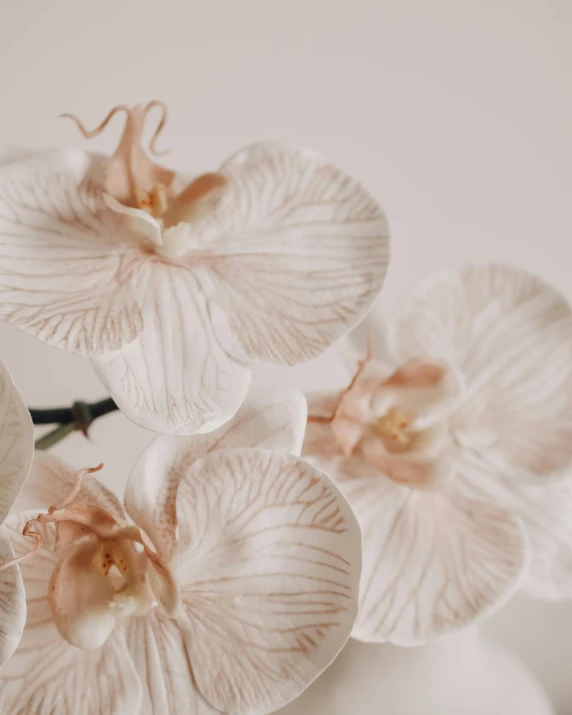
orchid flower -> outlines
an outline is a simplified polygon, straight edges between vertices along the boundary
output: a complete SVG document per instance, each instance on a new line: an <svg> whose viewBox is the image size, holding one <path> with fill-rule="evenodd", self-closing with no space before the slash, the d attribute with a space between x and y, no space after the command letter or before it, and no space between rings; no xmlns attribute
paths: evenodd
<svg viewBox="0 0 572 715"><path fill-rule="evenodd" d="M28 602L28 615L20 648L0 670L0 712L68 715L255 714L270 713L295 697L329 665L349 637L356 616L361 565L361 534L348 502L326 475L299 458L306 418L306 402L299 392L253 393L230 422L207 435L176 437L164 434L151 443L136 464L126 487L124 506L85 469L77 474L54 456L38 452L26 489L26 499L51 508L10 515L6 523L20 563ZM36 544L30 553L30 535Z"/></svg>
<svg viewBox="0 0 572 715"><path fill-rule="evenodd" d="M34 432L30 415L4 364L0 361L0 564L11 560L14 556L6 528L4 522L26 479L30 470L34 448ZM22 578L19 568L15 565L0 572L0 664L4 663L14 652L22 635L26 613L26 608Z"/></svg>
<svg viewBox="0 0 572 715"><path fill-rule="evenodd" d="M364 534L364 561L360 597L360 612L353 635L363 641L389 641L405 645L422 643L466 625L501 605L520 585L534 595L550 598L572 597L572 313L569 305L555 290L534 276L503 265L482 265L440 273L422 285L402 312L383 329L370 320L369 328L376 356L362 361L347 391L309 398L310 419L302 453L336 479L356 513Z"/></svg>
<svg viewBox="0 0 572 715"><path fill-rule="evenodd" d="M124 413L138 424L156 431L186 434L214 429L234 414L246 396L252 364L294 365L317 356L362 319L382 286L388 259L388 227L382 210L361 185L321 155L309 150L269 143L250 146L236 153L216 171L191 178L156 164L143 149L140 138L151 109L161 107L164 112L150 144L151 153L166 119L166 109L157 101L144 106L116 106L96 129L88 132L79 119L70 115L87 139L100 134L114 115L123 111L127 121L119 144L111 158L70 149L13 157L0 168L0 317L54 347L92 357L94 370Z"/></svg>

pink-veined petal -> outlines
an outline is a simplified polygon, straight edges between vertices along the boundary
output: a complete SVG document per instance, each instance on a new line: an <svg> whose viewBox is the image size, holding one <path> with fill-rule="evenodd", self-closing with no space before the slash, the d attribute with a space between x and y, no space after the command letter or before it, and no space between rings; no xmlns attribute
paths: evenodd
<svg viewBox="0 0 572 715"><path fill-rule="evenodd" d="M388 264L389 230L383 211L361 185L324 157L308 149L291 148L272 143L255 145L242 151L225 164L221 171L228 181L216 210L208 218L188 230L195 253L208 257L203 262L207 275L206 290L214 289L211 314L216 324L231 328L219 336L226 349L240 360L281 365L293 365L316 357L362 319L381 289Z"/></svg>
<svg viewBox="0 0 572 715"><path fill-rule="evenodd" d="M114 350L134 340L144 326L138 303L145 276L145 256L141 250L142 237L133 233L123 216L108 209L103 201L99 184L93 178L94 159L87 154L76 150L43 152L19 162L10 163L0 168L0 239L2 246L0 257L0 317L55 347L88 355Z"/></svg>
<svg viewBox="0 0 572 715"><path fill-rule="evenodd" d="M34 429L30 415L4 364L0 360L0 526L10 510L20 491L29 472L34 450Z"/></svg>
<svg viewBox="0 0 572 715"><path fill-rule="evenodd" d="M478 456L465 454L459 461L459 472L455 486L467 497L487 500L508 510L522 520L530 546L530 562L528 576L522 583L522 589L534 597L551 600L572 599L572 478L567 478L540 485L516 483L509 478L500 475Z"/></svg>
<svg viewBox="0 0 572 715"><path fill-rule="evenodd" d="M130 619L126 626L126 640L143 689L142 706L136 715L216 715L220 715L220 711L215 709L205 701L197 689L194 678L194 663L189 660L187 648L181 625L176 619L169 618L156 608L144 618Z"/></svg>
<svg viewBox="0 0 572 715"><path fill-rule="evenodd" d="M353 636L364 641L390 641L400 645L416 645L450 633L486 615L507 600L517 588L526 567L527 544L520 521L503 508L474 499L467 499L448 490L413 490L392 481L363 461L352 457L346 460L318 461L336 480L346 495L359 521L363 534L363 570L360 591L360 610Z"/></svg>
<svg viewBox="0 0 572 715"><path fill-rule="evenodd" d="M2 712L11 715L94 715L122 715L137 713L141 697L141 687L136 671L127 651L123 634L120 630L115 631L102 648L94 651L83 651L71 645L61 638L52 621L32 626L27 624L20 646L10 660L0 668L0 707Z"/></svg>
<svg viewBox="0 0 572 715"><path fill-rule="evenodd" d="M12 655L21 639L26 618L26 607L24 587L19 567L15 565L0 571L0 666ZM14 553L10 543L7 529L0 525L0 566L14 558Z"/></svg>
<svg viewBox="0 0 572 715"><path fill-rule="evenodd" d="M361 560L361 538L356 519L340 491L323 473L295 456L258 449L225 449L208 454L187 470L177 493L178 538L171 565L179 580L183 601L181 622L198 691L216 710L237 715L270 713L298 695L334 659L348 637L355 619Z"/></svg>
<svg viewBox="0 0 572 715"><path fill-rule="evenodd" d="M141 695L141 688L121 631L116 629L103 647L94 651L82 651L61 638L52 620L48 597L49 581L57 562L57 555L53 553L53 527L38 527L47 540L36 555L20 564L27 598L27 616L23 638L11 659L0 668L0 712L12 715L99 715L123 715L137 713ZM26 521L34 517L37 512L30 511L9 516L6 523L17 557L30 551L31 540L20 534Z"/></svg>
<svg viewBox="0 0 572 715"><path fill-rule="evenodd" d="M186 437L164 435L157 438L148 446L135 465L128 481L124 500L126 509L131 518L144 530L163 557L169 559L174 545L177 526L176 495L181 480L186 472L195 461L211 451L233 447L263 448L299 454L303 440L307 409L303 395L293 390L271 389L257 389L252 391L234 417L221 427L211 433Z"/></svg>
<svg viewBox="0 0 572 715"><path fill-rule="evenodd" d="M466 382L464 404L454 418L452 428L465 443L479 444L478 451L497 472L513 477L540 481L568 469L572 463L572 312L566 300L554 289L537 278L520 270L501 265L486 264L438 274L422 286L392 332L394 348L400 360L420 356L443 360L460 369Z"/></svg>
<svg viewBox="0 0 572 715"><path fill-rule="evenodd" d="M39 450L35 453L29 476L15 506L15 510L29 509L46 510L51 506L58 506L66 499L75 487L78 469L72 467L58 457L45 451ZM86 474L81 481L81 487L75 501L90 505L94 505L102 507L112 514L118 522L122 524L126 522L126 514L116 496L111 492L96 478Z"/></svg>
<svg viewBox="0 0 572 715"><path fill-rule="evenodd" d="M157 261L153 263L144 308L145 331L134 342L118 351L97 357L93 361L96 373L124 413L137 424L154 431L188 434L217 427L231 417L240 406L248 389L250 373L229 359L214 338L200 289L192 273L183 267L164 264Z"/></svg>

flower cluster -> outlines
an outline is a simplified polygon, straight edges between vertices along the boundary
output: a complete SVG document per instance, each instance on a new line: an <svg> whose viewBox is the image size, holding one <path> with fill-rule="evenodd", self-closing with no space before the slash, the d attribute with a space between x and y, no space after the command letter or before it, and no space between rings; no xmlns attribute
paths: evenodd
<svg viewBox="0 0 572 715"><path fill-rule="evenodd" d="M541 598L570 598L572 589L572 308L556 291L536 277L507 266L487 264L441 273L422 285L402 311L383 319L371 308L383 284L388 261L388 227L382 209L360 184L315 151L261 143L236 153L216 171L191 176L170 170L150 157L167 118L163 104L152 101L145 106L116 106L95 130L87 130L79 118L69 115L87 139L98 136L118 112L127 117L119 145L111 157L77 150L9 153L0 165L0 318L57 348L87 356L119 409L137 424L159 433L132 467L122 503L93 476L103 467L76 469L34 447L32 420L5 368L0 364L0 705L1 713L148 715L266 715L294 699L334 660L348 638L413 646L455 631L498 608L520 587ZM356 359L345 390L305 395L293 390L250 389L250 375L257 365L292 366L316 357L342 338L355 348ZM157 108L162 113L147 152L141 144L147 116ZM20 491L30 509L12 509Z"/></svg>

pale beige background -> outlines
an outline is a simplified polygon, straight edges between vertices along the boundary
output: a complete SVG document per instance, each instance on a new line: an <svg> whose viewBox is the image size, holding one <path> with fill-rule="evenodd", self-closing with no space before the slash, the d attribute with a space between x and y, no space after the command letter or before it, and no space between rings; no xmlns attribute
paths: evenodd
<svg viewBox="0 0 572 715"><path fill-rule="evenodd" d="M357 176L379 197L389 216L393 235L393 259L383 298L386 303L409 289L426 272L472 259L501 259L540 273L572 298L570 197L572 188L571 155L571 3L567 0L205 0L98 0L0 0L0 144L48 145L81 142L72 125L56 118L61 111L73 111L95 126L113 104L162 99L170 105L171 119L162 139L177 167L200 171L211 168L237 148L254 140L278 138L311 146L326 153ZM510 645L539 676L562 714L572 713L572 605L541 604L518 598L490 621L486 629ZM104 394L87 361L47 348L8 326L0 326L0 351L30 405L67 404L75 398L95 399ZM106 461L105 480L120 487L131 462L150 437L116 413L95 426L90 444L75 436L57 451L80 465ZM323 362L279 379L324 385L336 375L323 370ZM96 146L110 149L119 127L115 124Z"/></svg>

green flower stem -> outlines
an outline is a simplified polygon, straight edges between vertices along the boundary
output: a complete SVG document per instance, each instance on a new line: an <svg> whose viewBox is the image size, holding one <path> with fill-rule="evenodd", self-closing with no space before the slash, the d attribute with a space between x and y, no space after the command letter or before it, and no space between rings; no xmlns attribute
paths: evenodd
<svg viewBox="0 0 572 715"><path fill-rule="evenodd" d="M45 450L53 446L77 429L76 423L71 422L69 423L60 425L39 439L35 443L35 448L38 450Z"/></svg>

